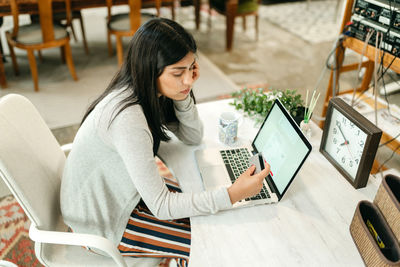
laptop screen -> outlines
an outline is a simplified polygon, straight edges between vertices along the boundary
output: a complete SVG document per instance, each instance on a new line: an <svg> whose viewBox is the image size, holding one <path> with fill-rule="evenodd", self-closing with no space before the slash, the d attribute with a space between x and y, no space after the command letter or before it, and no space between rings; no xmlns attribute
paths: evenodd
<svg viewBox="0 0 400 267"><path fill-rule="evenodd" d="M304 136L301 131L280 102L276 100L254 140L253 145L258 152L261 152L265 160L270 164L271 170L271 178L276 188L281 196L283 195L308 155L311 150L311 145Z"/></svg>

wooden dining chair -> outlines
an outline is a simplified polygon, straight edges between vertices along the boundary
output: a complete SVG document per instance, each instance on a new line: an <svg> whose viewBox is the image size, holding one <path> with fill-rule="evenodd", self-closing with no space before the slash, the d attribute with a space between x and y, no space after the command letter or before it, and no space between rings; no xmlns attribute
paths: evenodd
<svg viewBox="0 0 400 267"><path fill-rule="evenodd" d="M118 62L119 66L121 66L123 61L123 56L122 37L126 36L131 38L143 22L144 23L154 16L147 14L141 14L142 0L128 0L129 7L130 11L127 13L112 15L111 11L112 5L112 0L106 0L108 13L107 18L107 36L109 55L112 56L113 52L111 41L111 35L115 35L116 41L116 46ZM157 0L156 3L157 14L158 14L161 6L161 0Z"/></svg>
<svg viewBox="0 0 400 267"><path fill-rule="evenodd" d="M63 26L70 29L75 42L78 40L73 23L74 20L79 20L81 29L84 49L86 54L89 54L89 51L86 38L85 30L84 26L83 17L80 10L71 10L69 6L70 13L64 12L54 12L53 15L53 20L54 22ZM39 23L39 15L35 14L31 14L33 15L30 15L31 21L34 22ZM66 1L66 4L70 4L70 1ZM68 19L67 16L71 16Z"/></svg>
<svg viewBox="0 0 400 267"><path fill-rule="evenodd" d="M37 66L34 54L35 50L41 51L39 50L56 47L60 47L63 60L65 59L70 72L74 80L78 80L74 67L70 45L69 43L70 39L68 32L64 27L53 23L52 4L52 0L42 0L38 1L39 19L41 23L32 23L27 25L19 26L19 10L17 0L10 0L14 28L10 31L6 31L6 35L15 74L19 75L19 70L14 50L14 47L27 50L28 58L32 77L34 84L35 91L39 91ZM70 11L70 5L66 4L66 9L67 15ZM71 0L65 0L67 4Z"/></svg>
<svg viewBox="0 0 400 267"><path fill-rule="evenodd" d="M258 8L260 4L261 0L209 0L209 21L208 25L211 26L211 10L214 9L219 13L226 16L226 50L229 51L231 50L233 45L234 27L236 17L241 16L243 20L243 25L244 31L246 28L246 16L253 15L255 16L255 24L256 40L258 40L258 31L259 33L258 24Z"/></svg>

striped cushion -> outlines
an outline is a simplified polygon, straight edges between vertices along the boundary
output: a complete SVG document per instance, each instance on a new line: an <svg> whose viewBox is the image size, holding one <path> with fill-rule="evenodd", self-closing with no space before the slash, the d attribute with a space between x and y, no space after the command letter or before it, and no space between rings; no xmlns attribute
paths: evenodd
<svg viewBox="0 0 400 267"><path fill-rule="evenodd" d="M123 256L140 257L171 258L175 258L179 266L187 266L189 260L191 239L191 235L190 222L189 218L176 220L159 220L152 214L143 201L140 202L132 213L118 248ZM173 192L181 192L178 183L172 178L163 178L169 190Z"/></svg>

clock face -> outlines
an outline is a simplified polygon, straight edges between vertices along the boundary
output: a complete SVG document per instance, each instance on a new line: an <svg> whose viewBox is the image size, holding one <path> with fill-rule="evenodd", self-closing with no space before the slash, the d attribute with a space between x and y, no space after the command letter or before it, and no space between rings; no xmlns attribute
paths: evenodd
<svg viewBox="0 0 400 267"><path fill-rule="evenodd" d="M363 152L367 137L367 134L359 128L351 121L341 113L337 109L333 108L331 117L329 130L326 141L325 150L332 158L334 160L350 175L353 180L355 179Z"/></svg>

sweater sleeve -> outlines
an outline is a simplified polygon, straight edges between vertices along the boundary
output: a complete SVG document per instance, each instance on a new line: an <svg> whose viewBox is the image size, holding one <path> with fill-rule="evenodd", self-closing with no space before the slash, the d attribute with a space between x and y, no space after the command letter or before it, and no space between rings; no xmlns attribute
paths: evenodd
<svg viewBox="0 0 400 267"><path fill-rule="evenodd" d="M212 214L231 207L230 199L226 188L222 188L212 191L206 191L198 193L174 193L170 192L164 182L163 178L159 176L158 171L153 155L152 146L152 136L147 126L143 120L145 120L143 113L137 111L137 107L129 107L120 113L115 119L106 133L107 138L117 151L124 163L134 185L142 198L148 207L155 216L160 219L175 219L199 215ZM185 130L183 135L190 133L184 126Z"/></svg>
<svg viewBox="0 0 400 267"><path fill-rule="evenodd" d="M186 99L179 101L173 100L175 113L178 120L178 124L172 125L168 125L169 130L175 134L179 140L188 145L193 145L200 144L203 137L203 126L198 114L197 109L192 98L189 95Z"/></svg>

